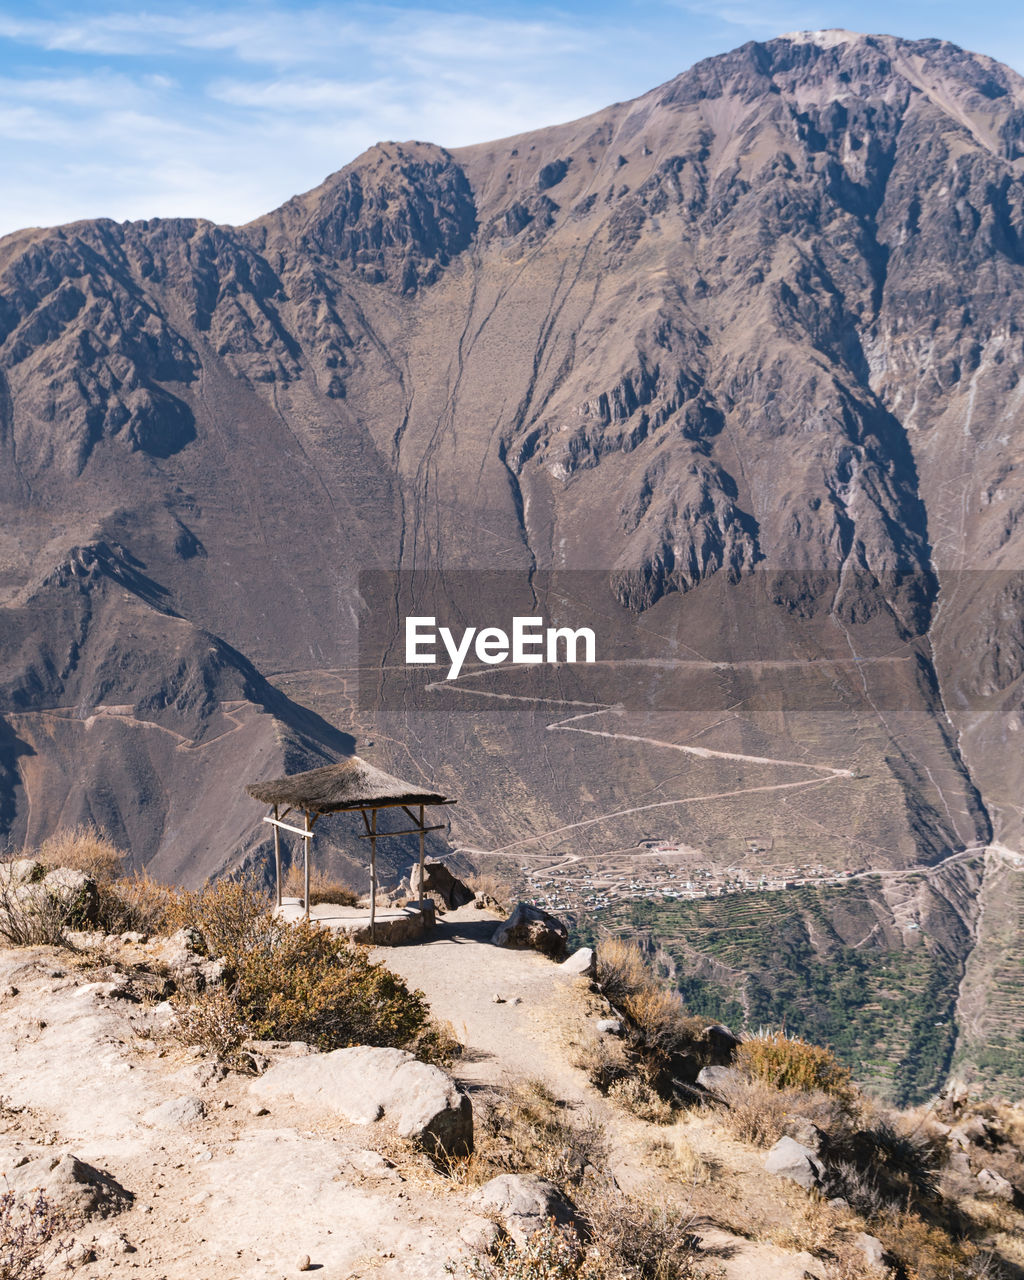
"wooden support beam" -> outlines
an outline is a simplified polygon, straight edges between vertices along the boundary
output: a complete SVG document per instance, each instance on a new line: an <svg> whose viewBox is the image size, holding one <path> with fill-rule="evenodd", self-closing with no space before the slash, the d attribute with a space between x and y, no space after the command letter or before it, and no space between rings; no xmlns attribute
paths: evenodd
<svg viewBox="0 0 1024 1280"><path fill-rule="evenodd" d="M308 814L306 820L307 826L303 829L286 823L274 817L264 817L263 821L277 828L283 829L293 833L306 839L312 839L313 832L309 824Z"/></svg>
<svg viewBox="0 0 1024 1280"><path fill-rule="evenodd" d="M377 809L371 811L370 837L371 841L371 885L370 908L370 937L371 943L375 942L375 919L377 886L376 869L376 835Z"/></svg>
<svg viewBox="0 0 1024 1280"><path fill-rule="evenodd" d="M409 834L421 834L428 831L445 829L446 824L437 824L429 826L418 826L413 828L396 831L381 831L376 833L376 838L389 838L395 836L401 836ZM370 838L369 835L358 835L357 838Z"/></svg>
<svg viewBox="0 0 1024 1280"><path fill-rule="evenodd" d="M273 810L274 820L273 824L274 850L276 877L276 904L279 909L282 903L281 863L280 850L280 837L278 819L278 812L279 806L275 804Z"/></svg>
<svg viewBox="0 0 1024 1280"><path fill-rule="evenodd" d="M425 839L426 829L424 825L424 806L420 805L419 810L419 889L418 898L422 921L424 894L424 873L425 851Z"/></svg>
<svg viewBox="0 0 1024 1280"><path fill-rule="evenodd" d="M304 896L305 918L308 923L310 916L309 892L310 888L310 855L312 835L309 812L305 810L304 815L305 828L304 851Z"/></svg>

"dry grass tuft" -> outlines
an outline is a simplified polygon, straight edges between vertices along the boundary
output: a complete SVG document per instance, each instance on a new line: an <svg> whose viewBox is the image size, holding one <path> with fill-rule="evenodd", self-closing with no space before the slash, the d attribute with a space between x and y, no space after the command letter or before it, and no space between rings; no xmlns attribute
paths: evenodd
<svg viewBox="0 0 1024 1280"><path fill-rule="evenodd" d="M108 934L118 934L131 931L146 934L159 934L167 929L170 910L178 895L177 890L153 880L145 871L99 885L98 927Z"/></svg>
<svg viewBox="0 0 1024 1280"><path fill-rule="evenodd" d="M77 825L70 828L60 828L45 839L34 856L46 869L67 868L83 871L99 884L109 884L122 874L126 854L117 848L110 839L91 826Z"/></svg>
<svg viewBox="0 0 1024 1280"><path fill-rule="evenodd" d="M780 1089L794 1089L823 1092L845 1100L852 1100L856 1093L849 1069L842 1065L831 1051L780 1031L761 1031L745 1040L738 1050L736 1065L752 1079L761 1080Z"/></svg>
<svg viewBox="0 0 1024 1280"><path fill-rule="evenodd" d="M710 1185L717 1166L700 1153L690 1140L683 1125L677 1120L674 1127L650 1140L647 1149L650 1160L672 1180L693 1187Z"/></svg>
<svg viewBox="0 0 1024 1280"><path fill-rule="evenodd" d="M538 1080L517 1081L474 1099L476 1118L475 1150L468 1158L452 1161L447 1168L448 1175L463 1184L478 1185L502 1173L532 1173L542 1175L565 1192L581 1184L588 1167L603 1166L606 1159L606 1142L603 1129L589 1112L578 1115L555 1099L545 1084Z"/></svg>
<svg viewBox="0 0 1024 1280"><path fill-rule="evenodd" d="M661 1097L641 1073L616 1080L608 1089L608 1097L616 1102L632 1115L646 1122L662 1125L672 1124L675 1114L670 1104Z"/></svg>

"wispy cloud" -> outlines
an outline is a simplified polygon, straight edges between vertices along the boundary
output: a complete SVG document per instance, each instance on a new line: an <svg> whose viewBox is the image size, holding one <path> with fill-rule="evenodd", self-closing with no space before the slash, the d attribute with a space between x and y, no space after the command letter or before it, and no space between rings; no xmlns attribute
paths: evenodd
<svg viewBox="0 0 1024 1280"><path fill-rule="evenodd" d="M39 202L33 224L101 214L119 217L193 213L225 221L243 221L313 185L378 139L417 137L455 146L570 118L601 107L611 98L602 69L617 51L606 30L557 17L500 17L399 6L338 5L300 8L270 5L181 9L159 0L156 7L42 18L0 14L0 41L23 57L25 71L0 77L0 138L6 139L6 195L0 208L0 232L20 226L27 197ZM37 179L47 165L54 178L48 190Z"/></svg>

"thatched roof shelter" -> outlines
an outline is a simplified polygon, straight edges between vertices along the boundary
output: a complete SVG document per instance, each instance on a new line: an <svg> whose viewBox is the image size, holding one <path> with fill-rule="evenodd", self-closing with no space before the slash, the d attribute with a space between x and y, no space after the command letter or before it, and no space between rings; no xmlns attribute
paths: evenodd
<svg viewBox="0 0 1024 1280"><path fill-rule="evenodd" d="M272 815L263 819L273 827L278 909L282 907L280 836L282 829L302 838L304 846L304 913L309 919L309 867L314 825L323 814L357 811L361 813L365 829L364 838L370 840L370 929L373 937L376 901L376 841L381 838L414 834L419 835L420 886L424 880L425 835L428 831L441 829L442 824L427 826L424 820L424 807L456 803L439 793L401 780L353 755L337 763L277 779L247 785L246 790L251 797L272 807ZM401 807L415 825L400 831L379 831L377 827L378 810ZM303 815L305 824L301 828L282 820L293 810Z"/></svg>
<svg viewBox="0 0 1024 1280"><path fill-rule="evenodd" d="M355 756L351 756L340 762L278 779L248 785L245 790L255 799L269 805L281 805L316 814L405 805L435 805L447 803L446 796L421 788L397 778Z"/></svg>

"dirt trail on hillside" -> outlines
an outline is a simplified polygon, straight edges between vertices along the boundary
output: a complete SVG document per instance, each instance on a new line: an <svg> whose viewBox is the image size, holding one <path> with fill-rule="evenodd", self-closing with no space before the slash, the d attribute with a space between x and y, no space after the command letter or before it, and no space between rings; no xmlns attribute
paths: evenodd
<svg viewBox="0 0 1024 1280"><path fill-rule="evenodd" d="M491 938L500 919L491 913L468 906L438 917L438 925L426 945L379 949L374 957L424 992L436 1017L449 1021L465 1048L451 1072L469 1091L506 1084L510 1078L541 1078L559 1097L578 1102L591 1101L582 1074L566 1065L565 1032L573 1013L573 982L550 959L534 951L513 950L492 945Z"/></svg>

